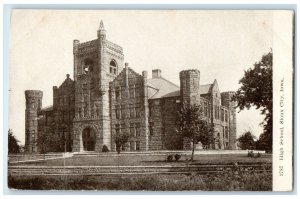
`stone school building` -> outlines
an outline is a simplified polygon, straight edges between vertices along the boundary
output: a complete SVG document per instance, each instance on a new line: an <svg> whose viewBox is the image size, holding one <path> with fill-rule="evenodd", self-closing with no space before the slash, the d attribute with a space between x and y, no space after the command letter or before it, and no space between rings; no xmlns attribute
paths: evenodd
<svg viewBox="0 0 300 199"><path fill-rule="evenodd" d="M123 64L124 56L122 47L106 39L106 32L102 20L95 40L84 42L73 40L73 47L74 63L73 67L74 73L73 80L67 73L65 81L58 87L53 85L53 106L42 108L43 92L38 90L25 90L26 99L25 150L29 152L38 152L39 150L36 144L38 134L44 133L49 134L55 134L61 138L62 142L61 150L71 151L75 152L92 151L101 152L105 144L111 152L116 150L114 139L115 134L125 131L130 133L129 141L125 147L126 151L170 150L191 149L191 144L185 141L175 130L177 113L183 101L188 101L200 104L204 115L214 127L215 142L210 147L214 149L235 149L236 135L236 116L235 103L230 101L234 92L220 92L216 80L210 84L200 85L200 70L184 70L179 73L180 87L163 77L163 72L159 69L153 69L151 77L146 70L140 74L134 71L127 63Z"/></svg>

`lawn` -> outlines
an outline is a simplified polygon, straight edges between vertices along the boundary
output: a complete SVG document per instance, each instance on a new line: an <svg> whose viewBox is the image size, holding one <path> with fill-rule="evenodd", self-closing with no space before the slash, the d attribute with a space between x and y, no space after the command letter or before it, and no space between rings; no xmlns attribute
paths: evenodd
<svg viewBox="0 0 300 199"><path fill-rule="evenodd" d="M154 165L158 166L167 165L185 165L186 163L184 155L178 162L173 161L171 162L165 162L166 155L159 155L137 154L121 154L120 156L107 154L108 155L90 156L74 156L70 158L65 158L65 165L70 166L118 166L116 165L125 166L133 166L137 165L150 166ZM261 157L255 158L251 158L244 154L213 154L207 155L199 154L195 155L193 164L197 165L202 164L230 164L234 163L251 164L256 163L260 164L265 163L272 163L272 155L268 154L262 154ZM64 166L64 159L56 159L54 160L49 160L38 162L25 163L13 164L14 165L28 165L51 166Z"/></svg>
<svg viewBox="0 0 300 199"><path fill-rule="evenodd" d="M8 187L16 189L43 190L104 190L115 190L124 191L135 190L168 191L191 190L216 191L272 191L272 173L265 172L245 171L242 172L238 171L229 171L221 174L217 173L204 175L200 175L192 173L190 174L176 174L168 175L164 174L154 175L155 174L147 175L123 175L81 176L9 176L8 181Z"/></svg>

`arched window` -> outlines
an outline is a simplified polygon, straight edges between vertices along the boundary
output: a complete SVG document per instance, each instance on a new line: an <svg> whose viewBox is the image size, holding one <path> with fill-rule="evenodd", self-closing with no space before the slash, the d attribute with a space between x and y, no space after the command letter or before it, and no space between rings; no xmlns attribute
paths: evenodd
<svg viewBox="0 0 300 199"><path fill-rule="evenodd" d="M117 65L115 60L111 60L110 63L110 72L111 74L115 74L116 76L117 70Z"/></svg>
<svg viewBox="0 0 300 199"><path fill-rule="evenodd" d="M94 64L92 59L88 58L84 60L82 66L83 64L82 69L82 73L84 74L88 74L89 72L93 72L93 66Z"/></svg>

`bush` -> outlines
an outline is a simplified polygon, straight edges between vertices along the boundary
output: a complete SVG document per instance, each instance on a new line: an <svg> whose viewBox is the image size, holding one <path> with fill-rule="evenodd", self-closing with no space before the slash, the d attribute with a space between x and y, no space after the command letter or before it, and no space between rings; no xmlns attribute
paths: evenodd
<svg viewBox="0 0 300 199"><path fill-rule="evenodd" d="M109 150L107 146L105 145L103 145L102 152L109 152Z"/></svg>
<svg viewBox="0 0 300 199"><path fill-rule="evenodd" d="M178 161L181 157L181 155L180 154L176 154L174 155L175 161Z"/></svg>
<svg viewBox="0 0 300 199"><path fill-rule="evenodd" d="M248 151L248 155L246 156L253 158L254 156L253 150L249 150L251 151Z"/></svg>
<svg viewBox="0 0 300 199"><path fill-rule="evenodd" d="M167 156L167 161L170 162L173 160L173 154L172 156L171 154Z"/></svg>
<svg viewBox="0 0 300 199"><path fill-rule="evenodd" d="M257 158L261 157L261 154L258 152L256 156Z"/></svg>

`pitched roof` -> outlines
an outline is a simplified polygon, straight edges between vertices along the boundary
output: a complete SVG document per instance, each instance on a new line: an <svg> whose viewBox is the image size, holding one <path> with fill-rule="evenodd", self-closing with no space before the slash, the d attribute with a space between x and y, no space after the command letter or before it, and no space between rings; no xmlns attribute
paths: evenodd
<svg viewBox="0 0 300 199"><path fill-rule="evenodd" d="M199 91L200 89L200 94L206 94L210 92L211 86L214 84L208 84L204 85L200 85Z"/></svg>
<svg viewBox="0 0 300 199"><path fill-rule="evenodd" d="M158 78L156 78L148 79L148 85L153 88L157 89L157 91L151 96L148 97L151 99L155 99L164 97L168 97L179 96L180 94L179 90L180 90L179 86L178 86L171 82L167 80L162 77Z"/></svg>
<svg viewBox="0 0 300 199"><path fill-rule="evenodd" d="M158 78L156 78L148 79L148 86L152 88L152 92L154 92L155 93L151 96L149 96L149 99L154 99L167 97L171 97L180 96L180 87L173 83L167 80L162 77ZM200 90L200 94L206 94L211 92L211 87L214 85L212 84L207 84L203 85L200 85L199 92ZM154 90L155 88L155 92Z"/></svg>

